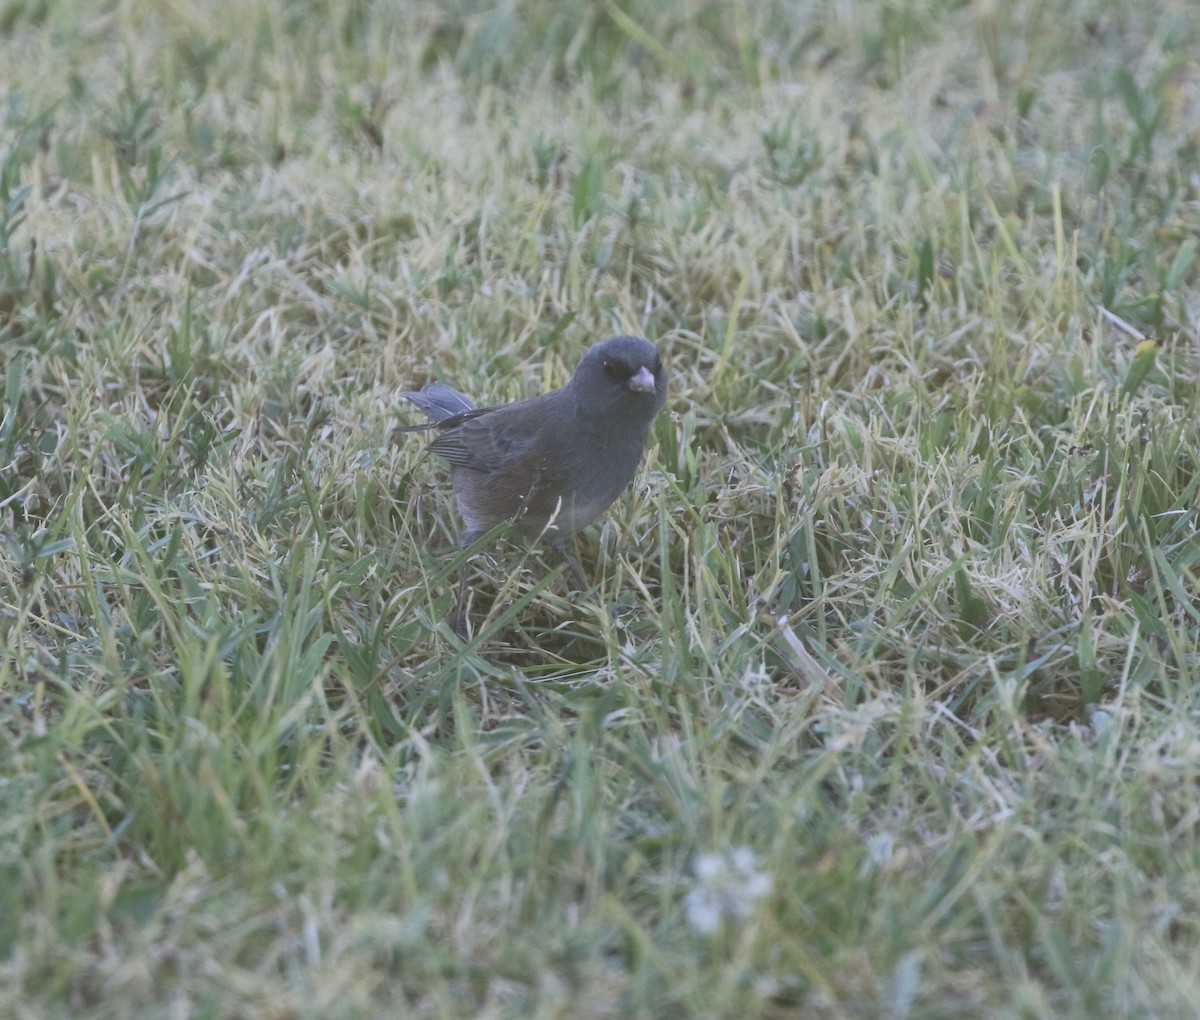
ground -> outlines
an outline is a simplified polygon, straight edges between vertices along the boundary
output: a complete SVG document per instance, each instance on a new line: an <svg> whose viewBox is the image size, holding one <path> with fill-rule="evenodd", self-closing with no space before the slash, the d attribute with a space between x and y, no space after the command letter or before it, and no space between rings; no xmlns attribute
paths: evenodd
<svg viewBox="0 0 1200 1020"><path fill-rule="evenodd" d="M1199 636L1200 236L1200 27L1191 0L1142 5L1093 0L750 3L743 0L513 0L509 2L7 0L0 9L0 636L0 1015L39 1017L1195 1017L1200 1011ZM592 585L576 593L555 557L501 542L476 560L470 641L450 632L458 524L443 467L394 426L419 420L399 395L437 377L491 404L563 385L589 342L629 331L655 340L670 367L670 397L632 487L575 547Z"/></svg>

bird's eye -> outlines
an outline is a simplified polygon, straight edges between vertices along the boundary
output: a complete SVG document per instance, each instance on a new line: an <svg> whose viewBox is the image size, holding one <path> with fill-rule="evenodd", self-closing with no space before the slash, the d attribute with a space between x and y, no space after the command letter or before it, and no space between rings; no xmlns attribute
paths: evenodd
<svg viewBox="0 0 1200 1020"><path fill-rule="evenodd" d="M617 377L618 373L616 366L611 362L606 361L603 365L603 371L606 376L611 379L615 379Z"/></svg>
<svg viewBox="0 0 1200 1020"><path fill-rule="evenodd" d="M663 364L661 356L658 356L656 359L653 371L656 376L663 368Z"/></svg>

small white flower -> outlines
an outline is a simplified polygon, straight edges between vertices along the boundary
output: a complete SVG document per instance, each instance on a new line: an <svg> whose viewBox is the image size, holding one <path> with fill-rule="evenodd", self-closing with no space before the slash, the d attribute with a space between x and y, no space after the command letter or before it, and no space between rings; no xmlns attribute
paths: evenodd
<svg viewBox="0 0 1200 1020"><path fill-rule="evenodd" d="M757 870L755 854L748 846L734 848L725 854L702 854L692 863L696 882L684 897L685 913L690 927L702 934L710 934L718 928L723 918L742 919L750 915L757 901L769 893L772 883L771 876Z"/></svg>
<svg viewBox="0 0 1200 1020"><path fill-rule="evenodd" d="M726 866L724 858L719 855L711 854L705 854L699 856L694 863L693 870L697 878L704 882L718 879L724 871Z"/></svg>
<svg viewBox="0 0 1200 1020"><path fill-rule="evenodd" d="M753 852L749 847L741 846L732 849L729 854L729 860L735 870L743 874L748 874L754 871L756 860Z"/></svg>
<svg viewBox="0 0 1200 1020"><path fill-rule="evenodd" d="M710 934L718 928L721 918L721 906L717 897L704 887L694 887L685 896L685 911L689 925L696 931L702 934Z"/></svg>
<svg viewBox="0 0 1200 1020"><path fill-rule="evenodd" d="M1089 720L1093 730L1097 736L1102 736L1106 734L1112 726L1113 720L1112 715L1104 709L1096 707L1091 711Z"/></svg>
<svg viewBox="0 0 1200 1020"><path fill-rule="evenodd" d="M883 868L892 858L895 840L892 834L885 832L878 832L868 837L866 841L867 857L864 863L868 868Z"/></svg>

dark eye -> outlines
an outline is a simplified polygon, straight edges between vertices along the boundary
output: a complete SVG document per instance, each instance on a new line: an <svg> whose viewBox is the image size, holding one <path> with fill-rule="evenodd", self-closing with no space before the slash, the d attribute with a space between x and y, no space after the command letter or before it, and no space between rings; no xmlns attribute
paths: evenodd
<svg viewBox="0 0 1200 1020"><path fill-rule="evenodd" d="M656 376L663 369L663 364L661 356L656 358L656 359L653 371Z"/></svg>
<svg viewBox="0 0 1200 1020"><path fill-rule="evenodd" d="M614 379L618 377L618 371L616 366L611 362L606 361L603 365L603 371L606 376L611 379Z"/></svg>

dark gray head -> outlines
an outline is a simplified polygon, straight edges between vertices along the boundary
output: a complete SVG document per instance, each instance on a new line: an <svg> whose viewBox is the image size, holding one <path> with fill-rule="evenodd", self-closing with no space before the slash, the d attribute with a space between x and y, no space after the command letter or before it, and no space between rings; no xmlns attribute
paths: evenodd
<svg viewBox="0 0 1200 1020"><path fill-rule="evenodd" d="M568 387L583 414L606 414L615 419L648 428L666 402L667 388L667 374L658 349L646 339L634 336L616 336L593 345L581 361Z"/></svg>

